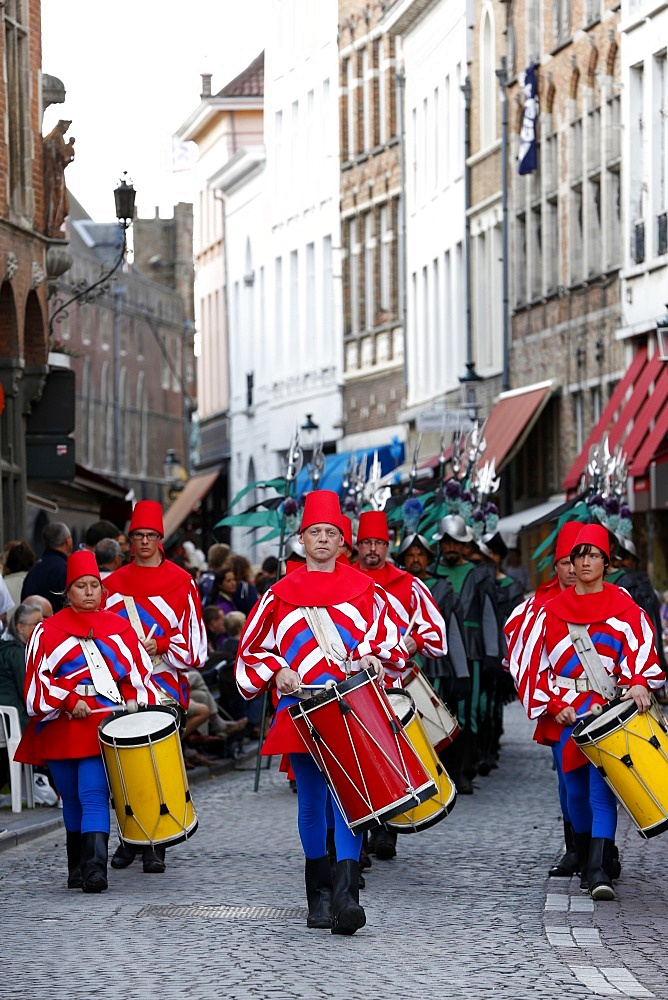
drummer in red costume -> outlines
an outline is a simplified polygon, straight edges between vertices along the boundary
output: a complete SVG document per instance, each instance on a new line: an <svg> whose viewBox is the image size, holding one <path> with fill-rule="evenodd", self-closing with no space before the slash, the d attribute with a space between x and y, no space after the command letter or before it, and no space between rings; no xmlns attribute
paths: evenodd
<svg viewBox="0 0 668 1000"><path fill-rule="evenodd" d="M110 825L108 784L101 757L98 735L99 723L118 705L156 705L160 696L152 682L150 660L128 623L113 613L99 610L104 595L99 570L93 553L81 550L69 556L66 569L66 596L69 606L35 626L27 652L25 695L28 714L32 717L16 754L16 759L35 764L47 763L62 800L69 874L67 888L83 888L83 892L96 893L107 889L107 850Z"/></svg>
<svg viewBox="0 0 668 1000"><path fill-rule="evenodd" d="M553 560L554 576L547 582L539 586L534 594L514 609L504 626L508 652L503 665L509 669L521 700L526 692L526 679L519 674L522 661L521 652L525 638L529 633L539 611L550 600L575 583L576 577L570 553L583 524L577 520L565 523L558 532ZM569 815L562 768L562 743L553 743L552 750L554 764L558 779L558 790L562 814L566 851L560 860L550 868L548 874L552 877L570 877L580 871L575 845L574 834Z"/></svg>
<svg viewBox="0 0 668 1000"><path fill-rule="evenodd" d="M305 549L306 563L271 586L249 618L240 642L236 668L237 685L243 697L250 700L275 686L279 695L276 716L262 749L263 755L288 754L297 785L299 833L306 858L305 873L309 927L330 928L333 934L351 934L364 925L367 917L359 903L359 859L362 836L351 833L313 758L308 754L287 709L298 700L295 694L301 685L343 681L348 673L371 667L382 681L385 672L396 681L404 668L406 652L383 592L367 577L336 559L343 543L339 497L331 491L321 490L307 495L299 535ZM326 841L328 800L333 807L336 860L333 883Z"/></svg>
<svg viewBox="0 0 668 1000"><path fill-rule="evenodd" d="M445 622L437 605L427 587L415 576L387 561L389 546L389 534L387 518L383 511L367 511L360 515L357 536L357 547L359 555L358 569L372 578L376 584L382 587L399 622L405 645L410 656L420 653L436 658L446 655L447 647ZM392 859L396 854L397 830L383 826L371 832L369 839L369 851L382 859Z"/></svg>
<svg viewBox="0 0 668 1000"><path fill-rule="evenodd" d="M617 807L615 797L595 767L581 753L570 737L576 722L596 706L607 703L595 675L597 668L623 688L622 700L632 699L641 714L650 706L649 689L661 688L665 679L656 654L652 625L645 613L626 592L602 580L610 561L608 531L600 525L586 525L580 529L571 553L577 579L574 586L567 588L541 608L522 648L524 687L523 704L530 718L539 720L535 739L546 744L560 743L569 813L582 872L581 888L597 900L614 900L615 892L612 883ZM586 670L569 634L569 624L588 634L593 651L587 655L594 667Z"/></svg>
<svg viewBox="0 0 668 1000"><path fill-rule="evenodd" d="M188 707L190 694L188 671L203 665L208 655L206 633L197 585L190 574L165 558L162 546L164 531L161 505L156 501L138 501L134 508L128 533L132 546L132 561L114 572L104 580L108 593L106 608L129 620L140 641L152 659L154 680L161 693L162 703L178 706L184 714ZM145 873L164 873L164 848L146 848L143 853ZM135 851L121 844L112 859L112 868L127 867L133 860Z"/></svg>

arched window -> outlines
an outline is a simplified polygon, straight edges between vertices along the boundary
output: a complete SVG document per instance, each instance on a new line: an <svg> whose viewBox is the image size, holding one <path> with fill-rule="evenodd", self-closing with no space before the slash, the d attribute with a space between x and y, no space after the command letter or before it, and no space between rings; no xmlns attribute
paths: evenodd
<svg viewBox="0 0 668 1000"><path fill-rule="evenodd" d="M480 33L480 91L481 97L480 120L480 133L481 149L490 145L497 139L497 86L495 58L495 46L493 13L490 5L486 4L483 8Z"/></svg>
<svg viewBox="0 0 668 1000"><path fill-rule="evenodd" d="M138 472L141 477L147 475L148 461L148 407L144 373L140 371L137 381L137 410L139 415L138 430L138 445L137 449L138 459Z"/></svg>

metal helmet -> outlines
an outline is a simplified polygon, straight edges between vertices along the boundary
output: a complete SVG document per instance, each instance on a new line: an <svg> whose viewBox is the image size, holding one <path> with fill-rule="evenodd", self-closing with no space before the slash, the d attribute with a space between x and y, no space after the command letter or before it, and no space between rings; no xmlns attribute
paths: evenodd
<svg viewBox="0 0 668 1000"><path fill-rule="evenodd" d="M426 537L418 533L414 532L408 536L402 543L397 552L397 560L404 561L403 556L412 545L418 544L433 558L435 557L435 553Z"/></svg>
<svg viewBox="0 0 668 1000"><path fill-rule="evenodd" d="M293 535L287 540L285 548L287 557L299 558L305 561L306 557L306 553L304 545L299 540L298 535Z"/></svg>
<svg viewBox="0 0 668 1000"><path fill-rule="evenodd" d="M474 536L460 515L450 514L442 518L439 525L439 531L431 536L435 540L440 540L446 535L455 541L464 543L472 541Z"/></svg>

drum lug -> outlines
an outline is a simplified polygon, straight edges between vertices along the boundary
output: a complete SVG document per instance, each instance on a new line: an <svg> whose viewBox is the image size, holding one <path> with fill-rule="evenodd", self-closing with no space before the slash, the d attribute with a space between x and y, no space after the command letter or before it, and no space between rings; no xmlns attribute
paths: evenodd
<svg viewBox="0 0 668 1000"><path fill-rule="evenodd" d="M389 721L392 731L396 736L400 732L402 728L400 723L395 719L390 719Z"/></svg>
<svg viewBox="0 0 668 1000"><path fill-rule="evenodd" d="M167 805L163 802L160 806L160 815L168 815L169 813L169 809Z"/></svg>
<svg viewBox="0 0 668 1000"><path fill-rule="evenodd" d="M625 754L621 759L622 763L629 768L633 768L633 762L631 757L629 754Z"/></svg>
<svg viewBox="0 0 668 1000"><path fill-rule="evenodd" d="M348 714L353 710L351 706L343 699L339 699L339 705L341 713L344 716Z"/></svg>
<svg viewBox="0 0 668 1000"><path fill-rule="evenodd" d="M660 749L661 745L659 739L654 735L647 741L656 749Z"/></svg>
<svg viewBox="0 0 668 1000"><path fill-rule="evenodd" d="M125 808L125 812L126 816L133 816L134 814L133 810L130 804L126 803Z"/></svg>
<svg viewBox="0 0 668 1000"><path fill-rule="evenodd" d="M606 771L603 765L600 765L595 768L603 778L606 778Z"/></svg>

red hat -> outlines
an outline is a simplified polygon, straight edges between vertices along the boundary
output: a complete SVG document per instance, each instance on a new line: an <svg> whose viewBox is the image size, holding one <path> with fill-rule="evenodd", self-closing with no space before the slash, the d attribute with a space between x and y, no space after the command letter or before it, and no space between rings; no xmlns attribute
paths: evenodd
<svg viewBox="0 0 668 1000"><path fill-rule="evenodd" d="M94 553L87 550L77 550L69 556L67 560L66 583L66 590L78 579L83 576L93 576L100 580L100 571Z"/></svg>
<svg viewBox="0 0 668 1000"><path fill-rule="evenodd" d="M569 556L574 546L576 538L583 526L582 522L576 521L571 521L565 523L558 533L554 555L554 564L561 559Z"/></svg>
<svg viewBox="0 0 668 1000"><path fill-rule="evenodd" d="M150 500L143 500L137 502L134 507L128 533L129 534L136 530L140 529L156 531L164 538L164 531L162 506L159 502Z"/></svg>
<svg viewBox="0 0 668 1000"><path fill-rule="evenodd" d="M607 529L601 525L591 524L582 526L573 545L573 550L582 545L593 545L605 554L609 561L610 555L610 548L609 535Z"/></svg>
<svg viewBox="0 0 668 1000"><path fill-rule="evenodd" d="M357 542L368 539L377 539L389 542L389 534L386 514L382 511L369 511L364 512L360 515L359 524L357 535Z"/></svg>
<svg viewBox="0 0 668 1000"><path fill-rule="evenodd" d="M353 547L352 526L350 518L343 514L341 515L341 527L345 543L352 551Z"/></svg>
<svg viewBox="0 0 668 1000"><path fill-rule="evenodd" d="M324 523L335 525L343 534L342 518L338 493L327 490L318 490L307 494L304 507L299 533L301 533L314 524Z"/></svg>

